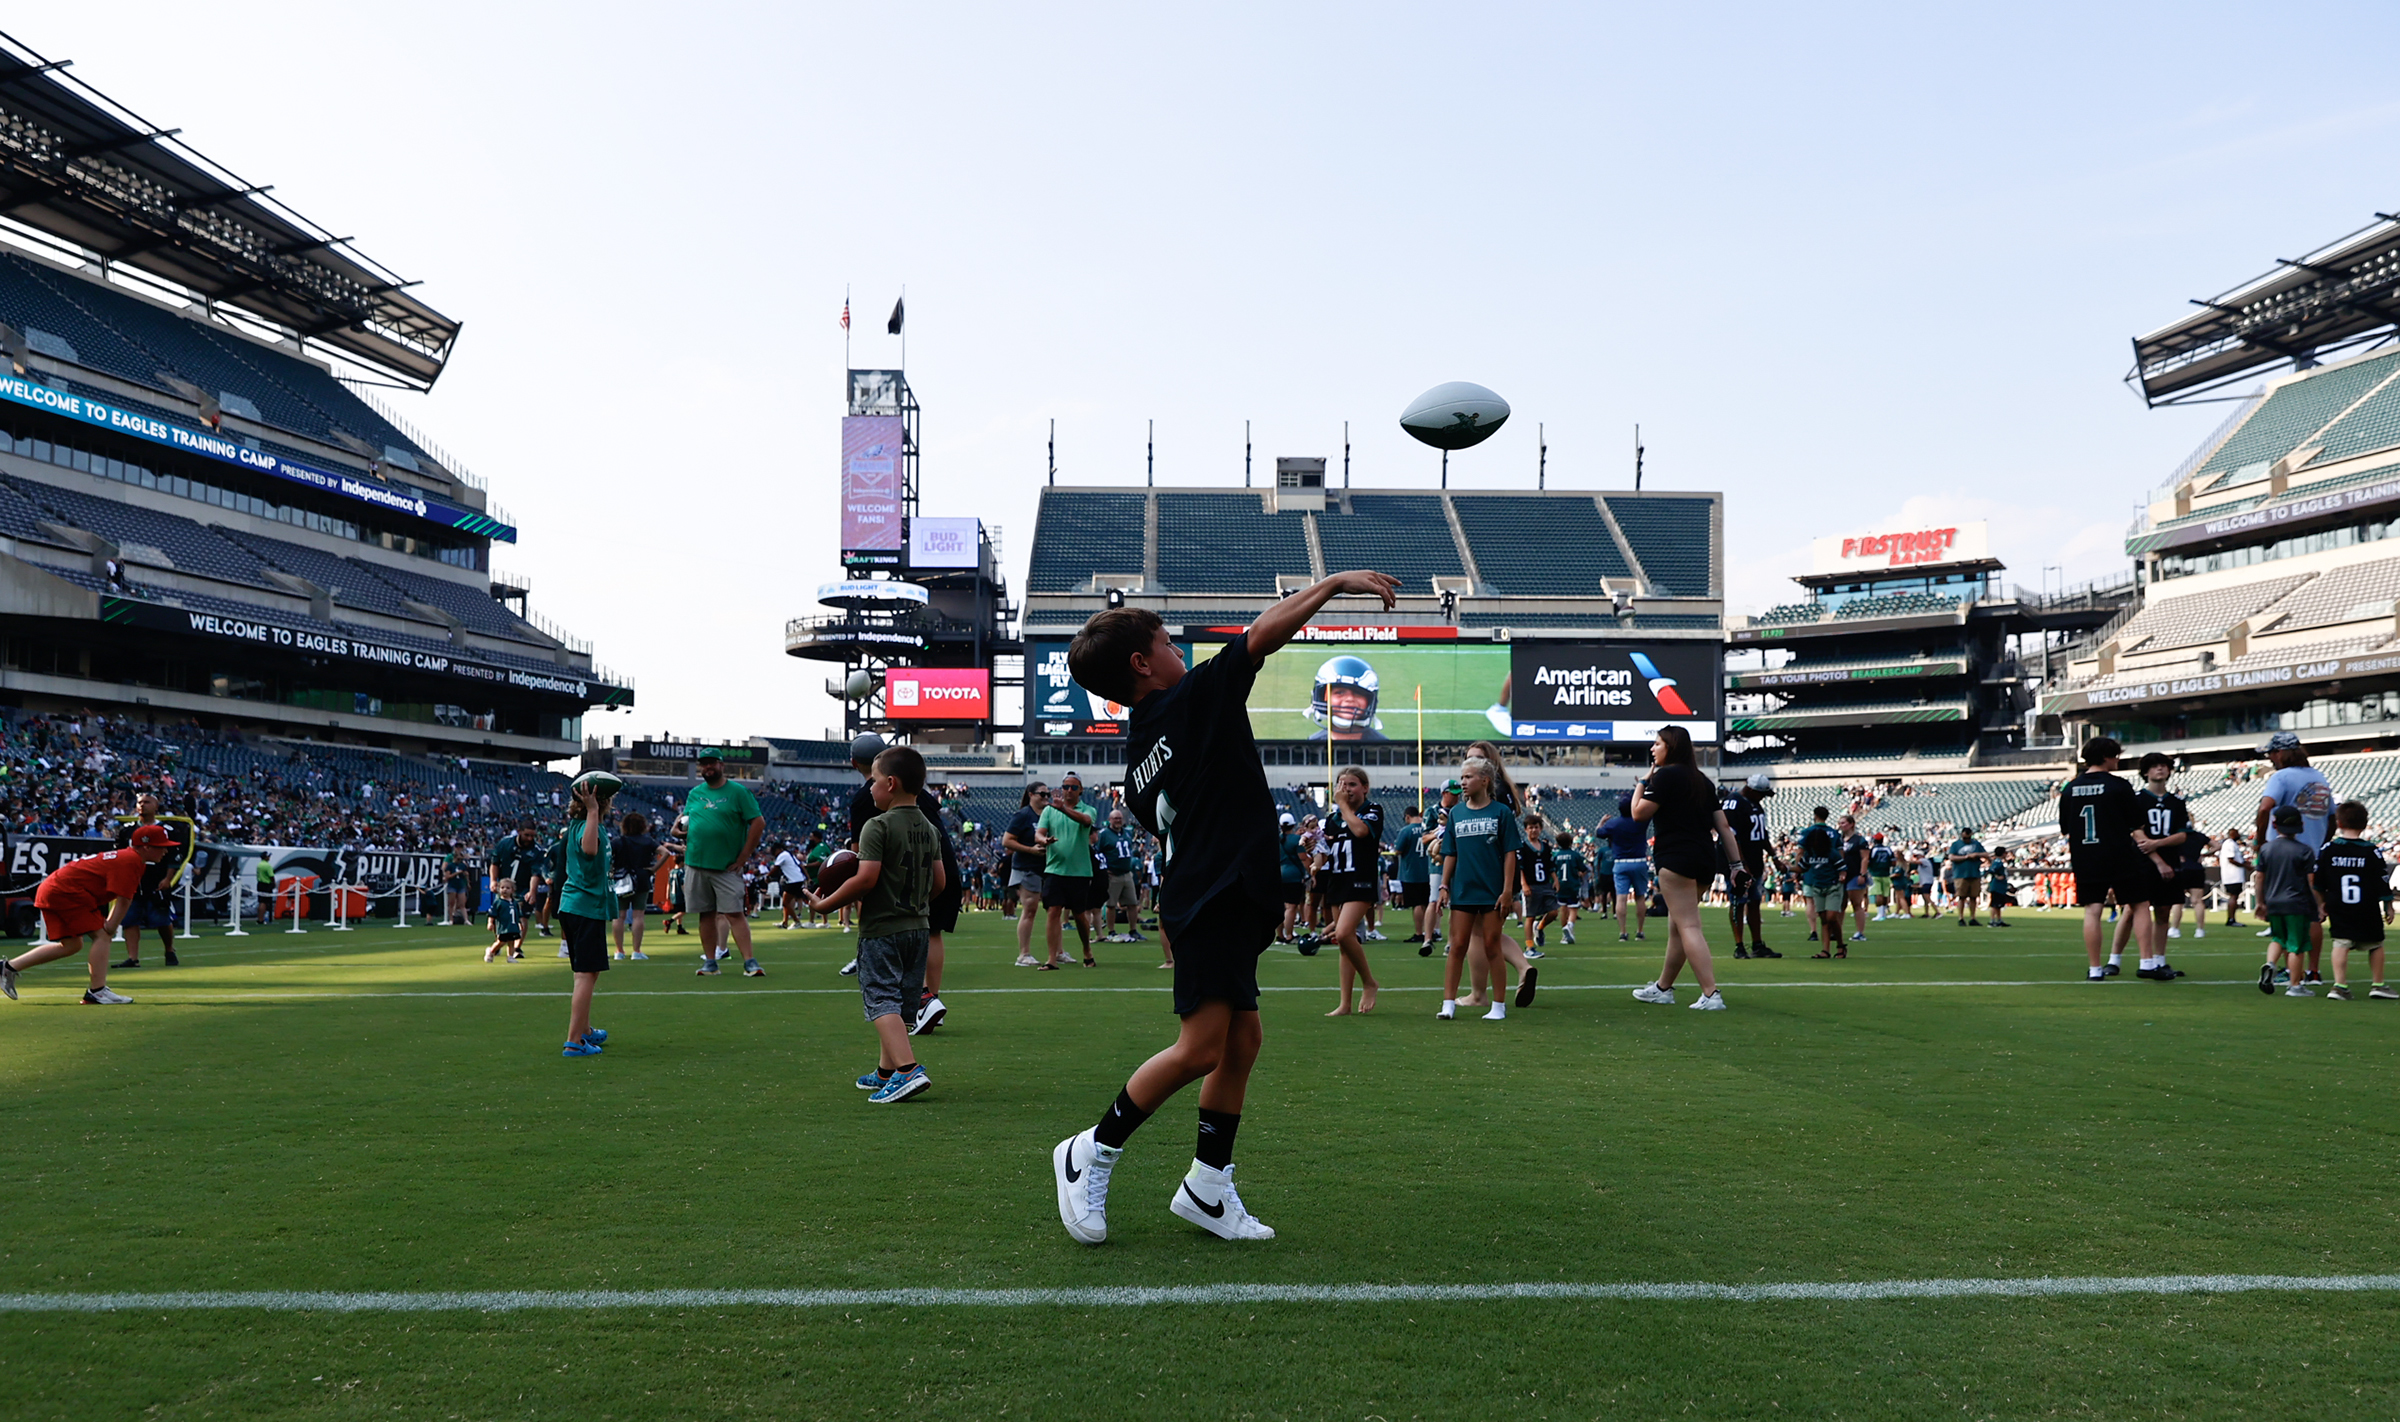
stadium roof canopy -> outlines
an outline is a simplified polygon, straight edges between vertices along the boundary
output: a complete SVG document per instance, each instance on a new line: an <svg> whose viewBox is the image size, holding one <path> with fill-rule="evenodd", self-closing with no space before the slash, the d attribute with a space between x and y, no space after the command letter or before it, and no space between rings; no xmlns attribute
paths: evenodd
<svg viewBox="0 0 2400 1422"><path fill-rule="evenodd" d="M407 294L408 283L271 198L269 188L251 184L175 140L176 131L157 127L64 72L71 61L51 61L0 31L0 217L295 333L417 388L428 388L437 380L460 325Z"/></svg>
<svg viewBox="0 0 2400 1422"><path fill-rule="evenodd" d="M2194 400L2253 371L2288 362L2305 369L2330 353L2372 340L2389 339L2400 316L2400 219L2378 212L2378 221L2297 259L2279 259L2276 269L2208 300L2192 300L2199 313L2134 339L2135 368L2126 377L2151 405Z"/></svg>

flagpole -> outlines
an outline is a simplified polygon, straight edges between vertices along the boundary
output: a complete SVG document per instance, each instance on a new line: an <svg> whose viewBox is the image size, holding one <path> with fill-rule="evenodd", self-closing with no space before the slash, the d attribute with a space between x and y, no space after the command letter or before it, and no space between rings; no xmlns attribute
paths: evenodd
<svg viewBox="0 0 2400 1422"><path fill-rule="evenodd" d="M845 344L845 375L851 363L851 291L846 283L842 322Z"/></svg>

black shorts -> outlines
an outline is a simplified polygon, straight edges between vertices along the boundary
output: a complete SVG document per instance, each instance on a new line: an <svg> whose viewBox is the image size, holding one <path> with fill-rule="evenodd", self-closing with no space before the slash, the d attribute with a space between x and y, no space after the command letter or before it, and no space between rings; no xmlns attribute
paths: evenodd
<svg viewBox="0 0 2400 1422"><path fill-rule="evenodd" d="M1697 882L1704 891L1714 880L1719 872L1717 866L1704 860L1689 862L1669 862L1663 859L1655 862L1657 870L1673 872Z"/></svg>
<svg viewBox="0 0 2400 1422"><path fill-rule="evenodd" d="M1525 918L1537 921L1558 910L1559 902L1557 894L1548 886L1529 889L1525 896Z"/></svg>
<svg viewBox="0 0 2400 1422"><path fill-rule="evenodd" d="M1320 874L1318 882L1323 901L1330 904L1362 903L1375 904L1380 898L1377 884L1370 874Z"/></svg>
<svg viewBox="0 0 2400 1422"><path fill-rule="evenodd" d="M597 973L609 970L606 920L569 913L560 913L557 917L563 944L567 948L572 971L579 973Z"/></svg>
<svg viewBox="0 0 2400 1422"><path fill-rule="evenodd" d="M1041 896L1045 907L1063 909L1069 912L1082 912L1098 907L1100 901L1094 890L1095 881L1092 876L1055 875L1046 873L1043 877Z"/></svg>
<svg viewBox="0 0 2400 1422"><path fill-rule="evenodd" d="M1257 962L1275 933L1281 916L1276 905L1255 903L1231 889L1211 898L1184 926L1168 937L1173 953L1173 1009L1179 1017L1191 1014L1208 1001L1225 1001L1236 1011L1258 1010Z"/></svg>
<svg viewBox="0 0 2400 1422"><path fill-rule="evenodd" d="M1401 895L1400 900L1402 906L1412 908L1430 903L1430 881L1402 881L1400 888Z"/></svg>
<svg viewBox="0 0 2400 1422"><path fill-rule="evenodd" d="M1281 883L1280 900L1283 904L1296 906L1305 903L1307 888L1305 881L1288 880Z"/></svg>
<svg viewBox="0 0 2400 1422"><path fill-rule="evenodd" d="M2075 864L2073 868L2078 907L2103 903L2112 892L2119 906L2147 903L2160 889L2159 877L2144 859L2124 859L2100 864Z"/></svg>
<svg viewBox="0 0 2400 1422"><path fill-rule="evenodd" d="M948 933L956 930L965 892L964 884L955 882L945 892L933 898L929 904L929 931L936 933Z"/></svg>
<svg viewBox="0 0 2400 1422"><path fill-rule="evenodd" d="M548 881L545 903L548 911L553 918L558 917L563 889L563 876Z"/></svg>

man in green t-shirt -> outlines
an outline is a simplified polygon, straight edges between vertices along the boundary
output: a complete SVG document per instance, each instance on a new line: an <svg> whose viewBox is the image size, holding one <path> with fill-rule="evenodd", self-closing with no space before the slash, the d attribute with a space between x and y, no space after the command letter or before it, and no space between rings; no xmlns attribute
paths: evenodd
<svg viewBox="0 0 2400 1422"><path fill-rule="evenodd" d="M1093 840L1096 857L1106 868L1105 908L1107 916L1104 926L1113 930L1103 939L1111 943L1144 941L1138 930L1139 903L1136 880L1135 845L1129 833L1126 813L1121 807L1110 811L1106 827L1096 833ZM1121 913L1124 920L1123 932L1114 931L1117 917Z"/></svg>
<svg viewBox="0 0 2400 1422"><path fill-rule="evenodd" d="M911 747L884 748L870 763L867 787L878 813L864 822L858 835L858 869L840 889L811 901L821 911L854 902L860 905L857 969L865 1014L879 1039L879 1068L856 1079L873 1104L890 1104L920 1092L931 1084L918 1061L910 1029L917 1018L930 950L931 900L944 891L947 882L940 837L916 803L926 776L923 757Z"/></svg>
<svg viewBox="0 0 2400 1422"><path fill-rule="evenodd" d="M721 755L708 749L696 761L702 779L687 794L681 811L685 819L685 900L688 911L698 916L703 960L698 976L716 976L728 933L742 949L745 977L765 976L755 957L745 914L745 893L740 870L757 850L765 823L757 800L747 788L725 776Z"/></svg>
<svg viewBox="0 0 2400 1422"><path fill-rule="evenodd" d="M1070 772L1061 782L1059 794L1039 817L1037 839L1045 854L1042 900L1047 909L1047 960L1042 966L1045 971L1060 967L1063 916L1072 913L1082 947L1085 966L1096 966L1091 951L1090 911L1099 905L1094 885L1092 848L1093 815L1080 804L1082 787L1079 777Z"/></svg>
<svg viewBox="0 0 2400 1422"><path fill-rule="evenodd" d="M1978 911L1985 860L1989 853L1972 830L1962 827L1948 850L1948 859L1960 926L1982 926Z"/></svg>

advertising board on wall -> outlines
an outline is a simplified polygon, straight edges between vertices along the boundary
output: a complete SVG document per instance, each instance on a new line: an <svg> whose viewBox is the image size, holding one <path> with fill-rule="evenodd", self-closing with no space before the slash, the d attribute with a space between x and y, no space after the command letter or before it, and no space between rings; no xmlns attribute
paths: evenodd
<svg viewBox="0 0 2400 1422"><path fill-rule="evenodd" d="M893 720L982 722L991 719L990 672L984 668L950 669L891 667L885 671L885 713Z"/></svg>
<svg viewBox="0 0 2400 1422"><path fill-rule="evenodd" d="M908 567L917 570L972 570L980 565L981 524L979 518L919 517L908 519Z"/></svg>
<svg viewBox="0 0 2400 1422"><path fill-rule="evenodd" d="M1666 724L1682 725L1696 743L1713 743L1719 739L1722 697L1722 653L1714 643L1662 642L1640 644L1535 642L1518 642L1511 647L1509 706L1512 740L1555 742L1649 740Z"/></svg>
<svg viewBox="0 0 2400 1422"><path fill-rule="evenodd" d="M844 417L840 495L841 501L840 546L846 565L898 566L903 548L902 500L904 421L898 415L854 415Z"/></svg>
<svg viewBox="0 0 2400 1422"><path fill-rule="evenodd" d="M1868 578L1914 567L1976 562L1989 559L1988 522L1975 521L1946 525L1925 526L1890 524L1872 526L1846 535L1814 539L1812 573L1818 575L1856 574Z"/></svg>

